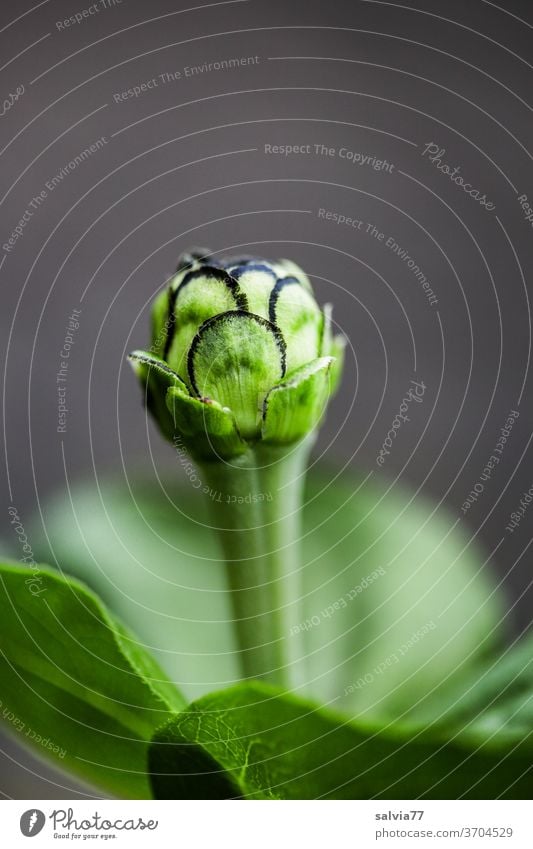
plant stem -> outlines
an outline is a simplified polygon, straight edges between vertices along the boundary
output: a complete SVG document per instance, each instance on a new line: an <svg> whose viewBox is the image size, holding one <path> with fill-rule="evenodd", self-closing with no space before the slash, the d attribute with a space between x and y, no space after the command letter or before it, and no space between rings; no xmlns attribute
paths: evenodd
<svg viewBox="0 0 533 849"><path fill-rule="evenodd" d="M305 468L310 447L306 440L288 450L261 446L230 463L205 463L202 467L203 476L210 488L211 519L218 533L224 554L244 677L261 679L283 686L293 686L298 683L296 672L301 653L290 634L290 626L299 624L300 574L299 539L302 491Z"/></svg>
<svg viewBox="0 0 533 849"><path fill-rule="evenodd" d="M263 489L273 497L263 504L263 519L265 528L266 555L271 586L273 617L273 626L280 641L280 650L284 665L284 681L290 688L299 687L305 682L303 665L305 657L300 630L296 627L302 622L302 600L301 527L303 491L305 479L305 472L313 439L308 439L289 449L276 449L263 445L255 452L259 463L258 475Z"/></svg>

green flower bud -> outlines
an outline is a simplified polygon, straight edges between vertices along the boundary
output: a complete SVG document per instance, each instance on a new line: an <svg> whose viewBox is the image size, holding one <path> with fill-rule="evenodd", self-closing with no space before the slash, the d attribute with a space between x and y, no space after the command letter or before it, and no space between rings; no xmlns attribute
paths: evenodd
<svg viewBox="0 0 533 849"><path fill-rule="evenodd" d="M317 426L328 400L340 377L345 339L331 335L331 306L321 310L314 298L309 278L289 259L271 263L261 259L244 258L216 261L205 251L195 251L183 256L168 288L155 299L152 314L152 343L150 351L134 351L129 358L145 390L149 408L167 439L179 435L193 456L203 459L229 459L247 451L250 445L260 440L273 445L288 445L302 439Z"/></svg>

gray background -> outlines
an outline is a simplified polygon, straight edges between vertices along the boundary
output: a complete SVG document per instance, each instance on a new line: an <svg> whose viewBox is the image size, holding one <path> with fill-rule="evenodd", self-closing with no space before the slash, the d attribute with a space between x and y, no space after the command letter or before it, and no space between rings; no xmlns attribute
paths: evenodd
<svg viewBox="0 0 533 849"><path fill-rule="evenodd" d="M5 456L12 500L28 523L39 502L65 489L65 471L57 427L55 378L67 321L74 307L82 312L69 367L68 430L63 439L68 480L116 471L148 466L146 428L134 379L124 365L124 352L147 343L148 305L183 249L197 243L222 253L235 250L296 259L311 275L320 301L334 301L336 321L350 342L344 390L335 400L319 441L332 465L376 470L375 457L412 377L427 385L423 406L377 475L421 489L461 517L461 505L482 471L510 410L521 411L504 456L481 498L461 522L490 552L499 544L494 567L504 577L513 628L522 629L530 622L530 519L512 537L504 531L509 516L533 481L529 445L532 429L529 286L533 262L531 224L525 222L516 196L533 193L531 91L533 9L527 0L499 5L484 0L410 3L276 1L194 5L126 0L62 31L55 25L85 5L49 0L33 9L25 3L1 10L0 35L3 47L2 96L24 84L25 93L1 119L2 177L1 234L4 243L35 194L76 155L102 135L108 143L68 175L35 212L12 252L1 251L2 343L5 362ZM13 798L75 797L70 783L2 736L0 793ZM490 213L421 155L429 142L445 149L444 159L496 205ZM365 230L369 222L404 248L426 275L439 302L431 306L406 263ZM209 62L258 55L260 62L162 83L157 75ZM338 155L341 147L393 163L392 173L352 163ZM312 154L285 156L265 153L265 144L311 144ZM112 95L156 77L159 86L119 104ZM321 208L365 221L361 230L319 218ZM169 448L152 437L156 465L165 468ZM337 150L333 158L314 154L315 143ZM13 542L7 520L0 531L10 552Z"/></svg>

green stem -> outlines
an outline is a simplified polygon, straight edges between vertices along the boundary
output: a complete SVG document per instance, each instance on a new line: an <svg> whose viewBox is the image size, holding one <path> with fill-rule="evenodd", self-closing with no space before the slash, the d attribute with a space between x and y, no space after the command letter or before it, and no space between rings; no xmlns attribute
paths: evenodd
<svg viewBox="0 0 533 849"><path fill-rule="evenodd" d="M263 489L273 497L263 505L263 517L265 533L266 556L271 584L270 592L272 599L273 623L280 645L280 653L283 658L285 683L292 688L301 687L305 682L303 665L305 659L300 629L296 628L303 619L302 608L303 582L301 557L302 507L305 474L312 440L308 439L289 449L275 449L262 445L255 451L259 466L258 475Z"/></svg>
<svg viewBox="0 0 533 849"><path fill-rule="evenodd" d="M296 674L301 654L289 629L300 622L299 606L301 573L299 552L301 500L304 475L310 444L306 441L288 450L269 448L263 445L231 463L207 463L202 466L202 473L210 488L211 520L218 533L226 562L228 584L231 594L244 678L258 678L283 686L294 686L300 683Z"/></svg>

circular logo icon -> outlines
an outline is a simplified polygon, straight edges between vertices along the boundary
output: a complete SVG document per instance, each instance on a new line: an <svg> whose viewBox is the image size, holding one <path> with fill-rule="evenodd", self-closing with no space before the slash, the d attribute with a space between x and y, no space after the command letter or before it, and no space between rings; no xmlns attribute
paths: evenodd
<svg viewBox="0 0 533 849"><path fill-rule="evenodd" d="M40 833L45 824L46 819L45 815L41 810L35 809L30 809L23 813L20 819L20 828L23 835L27 837L33 837Z"/></svg>

